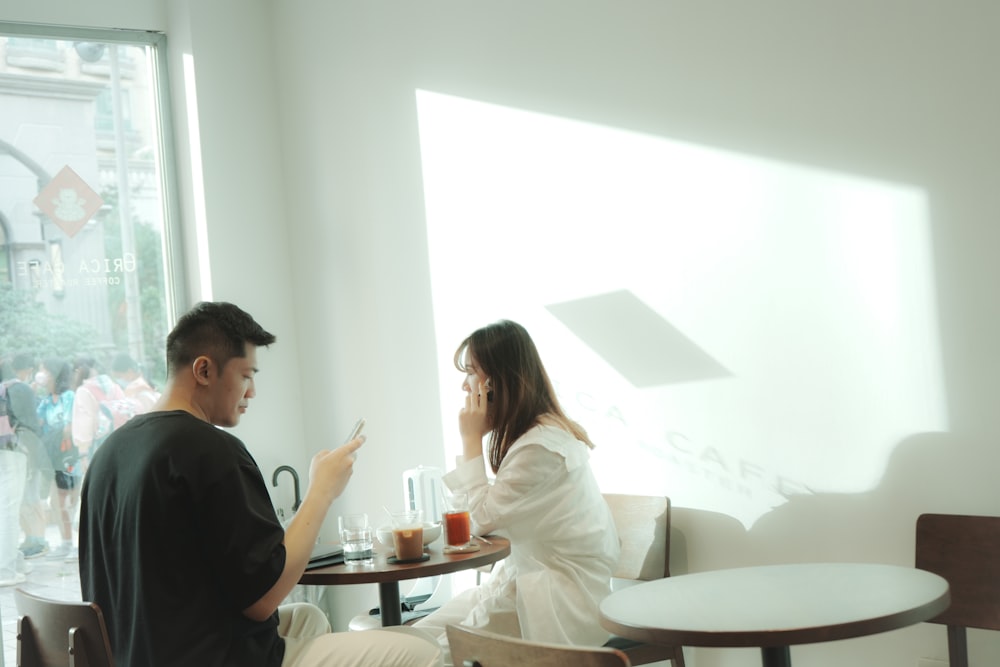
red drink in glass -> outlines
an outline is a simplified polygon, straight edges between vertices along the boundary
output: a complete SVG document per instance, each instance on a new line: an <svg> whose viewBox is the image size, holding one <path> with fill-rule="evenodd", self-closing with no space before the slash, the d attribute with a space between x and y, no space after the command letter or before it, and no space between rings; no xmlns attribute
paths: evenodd
<svg viewBox="0 0 1000 667"><path fill-rule="evenodd" d="M471 525L470 514L468 510L450 511L444 513L446 539L448 545L457 547L467 545L471 539Z"/></svg>

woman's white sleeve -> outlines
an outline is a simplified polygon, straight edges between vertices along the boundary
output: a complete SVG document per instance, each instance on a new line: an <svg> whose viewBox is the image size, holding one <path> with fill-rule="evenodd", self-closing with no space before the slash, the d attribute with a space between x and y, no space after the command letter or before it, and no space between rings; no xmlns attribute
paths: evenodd
<svg viewBox="0 0 1000 667"><path fill-rule="evenodd" d="M482 456L464 463L444 477L445 484L453 491L467 491L470 495L471 514L475 533L487 534L517 521L521 513L538 511L532 507L553 488L553 477L565 473L565 461L562 456L539 445L526 445L517 448L508 454L499 471L494 482L490 484L486 476Z"/></svg>

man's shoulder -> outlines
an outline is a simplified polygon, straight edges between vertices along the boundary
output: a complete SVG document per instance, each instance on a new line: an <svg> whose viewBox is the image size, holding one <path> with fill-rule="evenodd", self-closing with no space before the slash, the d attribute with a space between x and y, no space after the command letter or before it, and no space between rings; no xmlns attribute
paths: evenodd
<svg viewBox="0 0 1000 667"><path fill-rule="evenodd" d="M206 439L215 438L217 429L188 413L181 410L155 410L147 412L136 414L120 428L115 430L112 435L118 434L136 436L135 431L149 430L151 436L156 436L156 440L161 440L196 445Z"/></svg>
<svg viewBox="0 0 1000 667"><path fill-rule="evenodd" d="M157 410L136 415L125 424L133 428L150 428L173 446L178 446L184 449L227 457L238 455L249 456L246 446L241 439L226 430L213 425L183 410Z"/></svg>
<svg viewBox="0 0 1000 667"><path fill-rule="evenodd" d="M199 471L199 476L209 478L248 464L256 465L241 440L229 433L182 411L156 411L136 415L110 433L93 460L110 457L118 460L115 467L131 465L137 461L166 461L178 471Z"/></svg>

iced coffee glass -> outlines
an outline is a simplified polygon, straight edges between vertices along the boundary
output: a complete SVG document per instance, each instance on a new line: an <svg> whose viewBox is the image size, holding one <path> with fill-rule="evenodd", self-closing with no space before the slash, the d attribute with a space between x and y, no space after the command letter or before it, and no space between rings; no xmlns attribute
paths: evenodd
<svg viewBox="0 0 1000 667"><path fill-rule="evenodd" d="M393 543L396 560L401 561L407 561L420 560L423 556L423 534L422 511L418 510L398 512L392 514L393 527Z"/></svg>

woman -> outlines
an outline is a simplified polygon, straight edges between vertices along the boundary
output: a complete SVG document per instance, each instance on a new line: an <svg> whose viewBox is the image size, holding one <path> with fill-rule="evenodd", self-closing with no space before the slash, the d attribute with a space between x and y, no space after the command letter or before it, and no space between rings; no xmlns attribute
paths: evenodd
<svg viewBox="0 0 1000 667"><path fill-rule="evenodd" d="M58 557L71 557L76 552L72 540L72 527L79 499L79 477L73 473L77 458L71 435L71 421L73 412L75 372L70 363L58 358L50 358L43 361L37 380L44 394L38 408L38 415L42 424L42 439L53 465L56 490L55 502L49 501L59 512L62 543L52 555Z"/></svg>
<svg viewBox="0 0 1000 667"><path fill-rule="evenodd" d="M620 552L612 517L589 466L589 450L593 445L582 428L563 413L531 337L523 327L511 321L500 321L475 331L461 343L455 354L455 366L466 375L461 388L467 393L458 417L464 452L456 469L443 476L444 484L453 492L469 493L473 530L478 534L499 534L511 540L511 554L493 573L485 585L466 591L414 625L435 633L446 646L445 625L457 623L526 639L576 645L602 645L611 635L599 625L598 604L610 591L610 577ZM483 436L490 435L486 454L496 481L489 483L484 467Z"/></svg>

